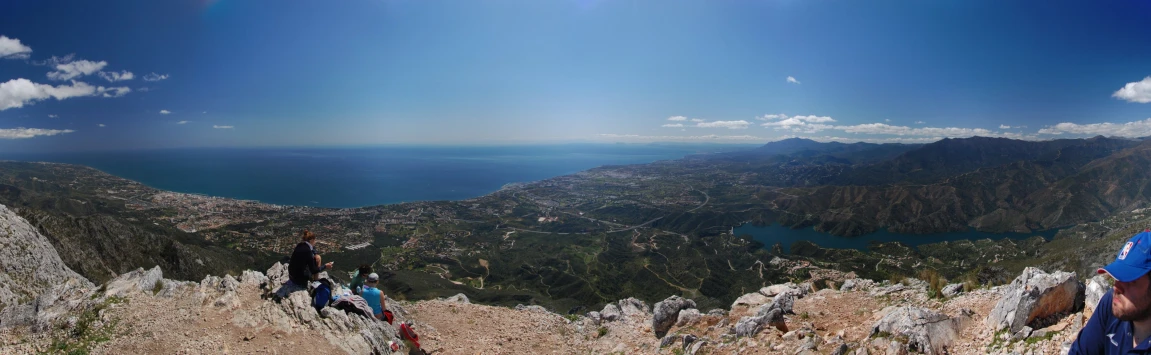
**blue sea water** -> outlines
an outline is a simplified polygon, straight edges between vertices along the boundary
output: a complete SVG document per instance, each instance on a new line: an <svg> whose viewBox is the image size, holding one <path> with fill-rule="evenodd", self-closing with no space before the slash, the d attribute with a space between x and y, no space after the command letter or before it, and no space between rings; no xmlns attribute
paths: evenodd
<svg viewBox="0 0 1151 355"><path fill-rule="evenodd" d="M469 199L496 191L507 183L535 181L573 173L604 165L633 164L680 158L688 154L747 148L746 146L701 145L570 144L556 145L460 147L426 146L394 146L351 148L211 148L69 153L0 153L0 160L46 161L85 165L159 189L224 197L255 200L274 204L328 207L358 207L412 201Z"/></svg>
<svg viewBox="0 0 1151 355"><path fill-rule="evenodd" d="M737 235L749 235L755 240L762 243L769 249L776 243L780 243L785 253L789 253L791 245L798 241L808 241L825 248L868 250L868 245L872 242L899 242L910 247L914 247L924 244L950 241L988 239L997 240L1007 238L1019 240L1037 236L1041 236L1050 241L1058 231L1054 229L1032 233L998 233L980 232L973 229L967 231L924 234L907 234L893 233L883 229L873 233L854 237L842 237L816 231L811 227L794 229L775 223L770 225L761 225L745 224L734 228L733 233Z"/></svg>

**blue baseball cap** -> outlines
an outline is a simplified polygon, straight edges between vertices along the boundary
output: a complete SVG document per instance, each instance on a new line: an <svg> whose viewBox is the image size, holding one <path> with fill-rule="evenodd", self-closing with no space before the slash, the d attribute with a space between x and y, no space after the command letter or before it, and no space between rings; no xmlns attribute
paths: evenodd
<svg viewBox="0 0 1151 355"><path fill-rule="evenodd" d="M1131 282L1141 277L1151 271L1151 231L1145 231L1134 236L1125 243L1118 253L1115 261L1108 265L1102 268L1097 270L1097 273L1107 273L1116 280L1122 282Z"/></svg>

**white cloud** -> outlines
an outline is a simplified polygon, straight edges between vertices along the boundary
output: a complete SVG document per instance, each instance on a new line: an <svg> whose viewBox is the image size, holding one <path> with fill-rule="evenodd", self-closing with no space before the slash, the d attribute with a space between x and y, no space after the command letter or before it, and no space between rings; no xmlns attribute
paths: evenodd
<svg viewBox="0 0 1151 355"><path fill-rule="evenodd" d="M1057 124L1053 126L1043 128L1038 130L1039 134L1059 135L1064 134L1097 135L1127 137L1142 137L1151 136L1151 117L1145 120L1122 123L1108 123L1110 122L1087 124L1079 124L1067 122Z"/></svg>
<svg viewBox="0 0 1151 355"><path fill-rule="evenodd" d="M724 121L702 122L697 123L695 127L706 128L716 128L739 129L746 129L751 124L744 120L738 120L736 121Z"/></svg>
<svg viewBox="0 0 1151 355"><path fill-rule="evenodd" d="M151 89L148 87L140 87L136 90L138 91L143 92L149 92Z"/></svg>
<svg viewBox="0 0 1151 355"><path fill-rule="evenodd" d="M75 132L72 130L58 130L48 129L30 128L18 127L20 128L6 129L0 129L0 139L18 139L31 138L39 136L51 136Z"/></svg>
<svg viewBox="0 0 1151 355"><path fill-rule="evenodd" d="M785 79L788 83L801 84L797 79L791 76L789 76Z"/></svg>
<svg viewBox="0 0 1151 355"><path fill-rule="evenodd" d="M915 121L915 124L925 124L925 122L923 121Z"/></svg>
<svg viewBox="0 0 1151 355"><path fill-rule="evenodd" d="M176 124L184 125L185 124L189 123L190 121L183 120L181 121L176 122Z"/></svg>
<svg viewBox="0 0 1151 355"><path fill-rule="evenodd" d="M40 66L46 66L55 67L56 65L69 63L74 60L75 54L69 54L62 57L53 56L48 59L41 61L33 60L32 64Z"/></svg>
<svg viewBox="0 0 1151 355"><path fill-rule="evenodd" d="M1113 93L1112 97L1124 100L1129 102L1144 103L1151 103L1151 76L1149 76L1140 81L1128 83L1122 88Z"/></svg>
<svg viewBox="0 0 1151 355"><path fill-rule="evenodd" d="M169 78L169 74L162 74L164 75L158 74L153 72L147 75L145 75L143 79L146 81L160 81Z"/></svg>
<svg viewBox="0 0 1151 355"><path fill-rule="evenodd" d="M758 117L757 118L757 119L762 120L766 120L785 119L789 117L785 114L766 114L766 115Z"/></svg>
<svg viewBox="0 0 1151 355"><path fill-rule="evenodd" d="M80 76L89 75L99 71L108 64L104 61L94 62L86 60L79 60L55 65L56 71L47 73L47 77L52 80L69 80Z"/></svg>
<svg viewBox="0 0 1151 355"><path fill-rule="evenodd" d="M1002 136L989 130L981 128L960 128L952 127L938 128L934 127L914 128L903 126L895 126L882 123L872 123L850 126L836 126L831 129L840 130L849 133L885 135L910 136L949 137L955 138L960 137L983 136Z"/></svg>
<svg viewBox="0 0 1151 355"><path fill-rule="evenodd" d="M48 117L51 118L57 118L58 116L54 114L49 114Z"/></svg>
<svg viewBox="0 0 1151 355"><path fill-rule="evenodd" d="M234 128L234 126L226 125L213 125L213 128L218 129L230 129Z"/></svg>
<svg viewBox="0 0 1151 355"><path fill-rule="evenodd" d="M883 121L887 122L891 122L891 120L890 119L886 119Z"/></svg>
<svg viewBox="0 0 1151 355"><path fill-rule="evenodd" d="M0 35L0 58L11 59L28 59L32 50L31 48L22 44L19 39L6 37L7 36Z"/></svg>
<svg viewBox="0 0 1151 355"><path fill-rule="evenodd" d="M107 72L101 71L98 75L102 78L110 82L123 81L130 80L134 79L134 74L125 70L118 73L113 71L114 72Z"/></svg>
<svg viewBox="0 0 1151 355"><path fill-rule="evenodd" d="M700 122L704 122L706 120L695 118L694 118L689 121L693 122L697 122L696 123Z"/></svg>
<svg viewBox="0 0 1151 355"><path fill-rule="evenodd" d="M102 96L106 98L110 98L121 97L131 92L131 89L127 87L110 87L106 88L101 86L96 89Z"/></svg>
<svg viewBox="0 0 1151 355"><path fill-rule="evenodd" d="M759 118L762 120L769 120L760 126L769 127L773 127L777 130L789 130L794 132L813 133L835 127L824 123L837 122L829 116L820 116L810 115L789 117L783 114L776 115L766 115Z"/></svg>
<svg viewBox="0 0 1151 355"><path fill-rule="evenodd" d="M675 128L681 128L685 126L681 123L676 123L674 124L665 124L660 127Z"/></svg>
<svg viewBox="0 0 1151 355"><path fill-rule="evenodd" d="M669 121L684 121L688 119L684 116L673 116L666 119Z"/></svg>
<svg viewBox="0 0 1151 355"><path fill-rule="evenodd" d="M13 108L20 108L27 104L31 104L37 101L53 98L60 100L73 97L94 96L107 90L101 87L95 87L83 82L73 81L71 85L62 85L56 86L35 83L27 79L19 78L0 83L0 111Z"/></svg>
<svg viewBox="0 0 1151 355"><path fill-rule="evenodd" d="M160 110L159 113L162 114L166 115L171 113L170 111L166 110Z"/></svg>
<svg viewBox="0 0 1151 355"><path fill-rule="evenodd" d="M755 141L759 142L766 141L766 138L747 135L729 135L731 136L719 135L687 136L650 136L631 134L599 134L597 137L604 139L631 141L642 141L646 142L657 141Z"/></svg>
<svg viewBox="0 0 1151 355"><path fill-rule="evenodd" d="M1001 124L999 127L999 129L1011 129L1012 127L1008 125Z"/></svg>
<svg viewBox="0 0 1151 355"><path fill-rule="evenodd" d="M103 123L99 124L98 123L98 127L102 127L101 128L105 127L105 124L101 124Z"/></svg>

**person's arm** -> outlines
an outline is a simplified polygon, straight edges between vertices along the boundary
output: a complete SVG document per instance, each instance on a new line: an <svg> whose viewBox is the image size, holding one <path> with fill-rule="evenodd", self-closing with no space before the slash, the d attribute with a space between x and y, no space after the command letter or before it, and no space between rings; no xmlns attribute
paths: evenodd
<svg viewBox="0 0 1151 355"><path fill-rule="evenodd" d="M1076 339L1072 344L1068 353L1070 355L1104 354L1107 345L1112 341L1105 336L1106 328L1106 324L1105 319L1111 316L1112 291L1108 291L1102 298L1088 321L1080 331Z"/></svg>

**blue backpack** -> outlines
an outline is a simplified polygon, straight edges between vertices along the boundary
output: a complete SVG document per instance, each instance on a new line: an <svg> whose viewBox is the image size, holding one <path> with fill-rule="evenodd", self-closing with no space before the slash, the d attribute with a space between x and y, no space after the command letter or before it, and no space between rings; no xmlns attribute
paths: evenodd
<svg viewBox="0 0 1151 355"><path fill-rule="evenodd" d="M325 279L321 279L318 286L315 288L313 296L313 305L316 310L319 311L326 307L329 303L331 299L331 285L329 280Z"/></svg>

